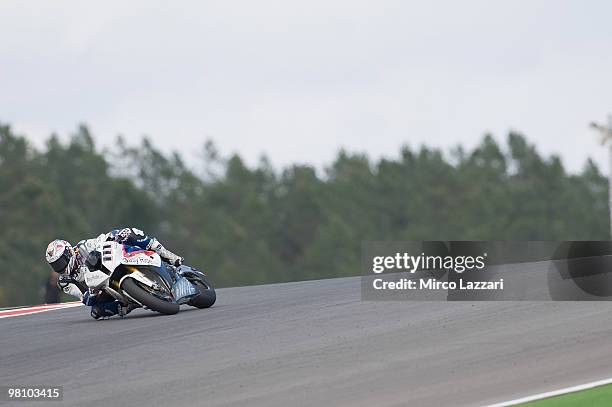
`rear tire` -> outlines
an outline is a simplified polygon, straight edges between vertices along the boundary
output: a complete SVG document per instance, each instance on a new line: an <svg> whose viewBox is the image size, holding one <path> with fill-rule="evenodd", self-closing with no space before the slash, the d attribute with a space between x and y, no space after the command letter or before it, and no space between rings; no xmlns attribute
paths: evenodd
<svg viewBox="0 0 612 407"><path fill-rule="evenodd" d="M132 297L150 309L166 315L173 315L179 312L180 306L177 304L165 301L152 295L142 288L131 278L127 278L121 283L121 288L125 291Z"/></svg>
<svg viewBox="0 0 612 407"><path fill-rule="evenodd" d="M215 303L216 299L216 293L214 289L207 281L203 282L195 280L190 282L195 285L200 292L198 296L192 299L188 304L197 308L202 309L211 307Z"/></svg>

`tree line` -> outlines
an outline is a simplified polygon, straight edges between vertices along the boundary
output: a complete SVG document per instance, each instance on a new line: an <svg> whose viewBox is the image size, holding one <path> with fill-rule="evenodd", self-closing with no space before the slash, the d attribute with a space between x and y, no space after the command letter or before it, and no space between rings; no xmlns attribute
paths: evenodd
<svg viewBox="0 0 612 407"><path fill-rule="evenodd" d="M292 165L277 171L264 156L256 166L248 167L239 155L223 157L210 141L203 145L199 166L187 165L179 154L161 151L147 137L133 145L120 138L111 150L100 149L87 127L82 125L65 143L53 134L42 148L35 148L26 137L15 133L8 124L0 124L0 306L41 303L41 287L51 272L43 257L47 243L57 237L74 242L123 226L135 226L160 239L166 246L184 256L187 262L209 272L218 287L359 275L361 241L374 240L608 240L608 181L590 159L579 174L567 173L559 156L542 156L522 134L510 133L502 145L488 134L473 150L457 147L450 152L430 148L402 146L397 157L372 160L366 155L341 151L323 171L308 165Z"/></svg>

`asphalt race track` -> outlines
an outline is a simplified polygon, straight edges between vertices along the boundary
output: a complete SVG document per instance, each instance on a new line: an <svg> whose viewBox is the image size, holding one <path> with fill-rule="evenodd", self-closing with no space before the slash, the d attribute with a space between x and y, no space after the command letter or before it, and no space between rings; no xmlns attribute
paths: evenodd
<svg viewBox="0 0 612 407"><path fill-rule="evenodd" d="M218 303L211 309L199 310L184 306L177 316L163 316L139 309L124 319L92 320L85 306L0 320L0 385L64 385L64 402L35 402L35 406L115 406L138 405L163 406L405 406L443 406L484 405L605 378L612 377L612 302L364 302L360 300L360 278L347 278L218 290ZM23 407L28 403L4 403Z"/></svg>

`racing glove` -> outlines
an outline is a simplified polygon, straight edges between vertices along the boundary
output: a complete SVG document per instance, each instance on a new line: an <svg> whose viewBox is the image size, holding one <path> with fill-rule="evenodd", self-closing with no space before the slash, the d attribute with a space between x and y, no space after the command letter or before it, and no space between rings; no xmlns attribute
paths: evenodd
<svg viewBox="0 0 612 407"><path fill-rule="evenodd" d="M68 287L69 284L74 283L74 280L72 276L67 274L60 274L58 277L57 283L58 287L62 289L63 290Z"/></svg>
<svg viewBox="0 0 612 407"><path fill-rule="evenodd" d="M154 251L159 254L161 258L165 260L172 265L178 267L183 263L184 259L180 256L179 256L167 249L156 239L153 237L147 247L149 249Z"/></svg>

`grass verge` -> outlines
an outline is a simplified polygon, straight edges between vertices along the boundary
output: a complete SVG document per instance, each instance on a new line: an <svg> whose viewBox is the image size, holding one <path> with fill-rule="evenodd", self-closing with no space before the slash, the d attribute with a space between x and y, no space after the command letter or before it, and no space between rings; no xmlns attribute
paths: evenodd
<svg viewBox="0 0 612 407"><path fill-rule="evenodd" d="M519 407L564 407L587 406L591 407L608 406L612 406L612 384L609 384L589 389L552 397L527 403L520 404Z"/></svg>

